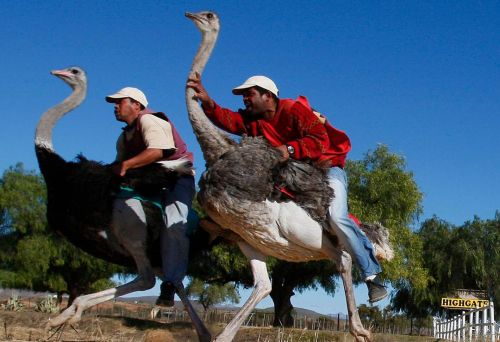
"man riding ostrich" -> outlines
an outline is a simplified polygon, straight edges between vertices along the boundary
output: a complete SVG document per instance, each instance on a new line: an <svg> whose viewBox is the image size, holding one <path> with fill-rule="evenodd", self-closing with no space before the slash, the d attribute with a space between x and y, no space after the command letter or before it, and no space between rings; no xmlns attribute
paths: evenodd
<svg viewBox="0 0 500 342"><path fill-rule="evenodd" d="M271 285L266 266L266 256L272 256L285 261L300 262L325 259L333 260L338 267L344 286L349 315L350 330L358 342L371 341L371 333L362 326L356 307L352 286L351 257L345 250L350 248L346 243L338 243L343 237L333 236L327 213L333 194L325 170L289 157L290 152L317 159L330 148L329 135L318 118L302 103L292 104L296 111L292 116L267 116L278 109L272 94L277 95L277 87L265 86L262 94L244 94L248 98L256 95L255 101L248 101L248 108L253 107L256 121L252 127L248 127L241 113L219 117L221 126L235 127L234 133L248 133L239 143L234 142L214 126L203 111L214 110L215 106L201 84L200 76L215 45L220 26L218 16L212 12L201 12L196 14L186 13L202 33L202 42L193 62L188 79L186 94L186 102L190 121L203 153L207 168L200 180L199 202L214 224L223 229L228 230L238 237L237 243L244 255L249 259L254 279L254 288L249 298L235 317L217 337L215 341L231 341L240 327L259 301L270 293ZM274 198L276 179L283 176L286 184L299 182L309 189L309 204L296 200L278 200ZM369 270L368 287L373 285L372 300L383 298L387 291L372 279L379 270ZM304 118L310 125L301 132L296 131L293 122ZM385 256L390 257L392 251L387 245L387 234L381 239L382 250L388 252ZM338 158L327 158L331 167L344 164L333 164L333 159L343 161L342 157L348 150L344 149ZM235 91L257 90L247 84ZM284 123L283 127L274 126L268 119ZM298 179L286 175L287 170L293 170ZM302 144L296 141L301 138L312 141ZM267 127L268 137L262 133L262 126ZM308 155L308 148L315 145L315 149ZM285 146L289 141L295 141L289 148ZM281 128L294 128L284 133ZM313 134L306 136L307 129ZM202 102L203 108L199 105L198 100ZM311 201L317 205L311 207ZM267 139L272 135L275 139ZM288 118L292 123L286 123Z"/></svg>
<svg viewBox="0 0 500 342"><path fill-rule="evenodd" d="M148 102L137 89L125 89L107 98L115 103L117 118L126 122L131 140L127 140L125 129L117 163L106 165L79 156L75 162L67 162L56 153L52 144L52 129L60 118L77 107L85 98L87 86L86 72L78 67L64 69L51 72L73 88L72 94L62 102L45 112L37 126L35 137L35 149L40 168L47 186L47 217L50 228L65 237L76 246L97 257L118 264L136 268L138 275L131 282L106 290L77 297L70 306L58 316L48 322L48 328L79 321L84 310L94 305L132 292L147 290L155 285L155 274L163 278L162 259L166 261L164 270L170 274L170 278L190 316L201 341L210 341L210 335L190 303L181 283L185 270L184 260L187 256L187 248L185 241L179 242L178 237L183 240L187 211L193 195L193 173L191 156L176 134L172 124L162 124L167 119L159 113L160 126L170 129L172 141L165 145L156 145L155 138L150 141L141 140L143 131L157 117L142 111ZM158 195L159 190L164 189L160 195L160 201L144 200L140 206L136 197L150 198ZM153 150L141 155L140 150L151 142ZM160 209L157 204L161 202L162 197L166 204ZM173 254L174 267L168 262Z"/></svg>

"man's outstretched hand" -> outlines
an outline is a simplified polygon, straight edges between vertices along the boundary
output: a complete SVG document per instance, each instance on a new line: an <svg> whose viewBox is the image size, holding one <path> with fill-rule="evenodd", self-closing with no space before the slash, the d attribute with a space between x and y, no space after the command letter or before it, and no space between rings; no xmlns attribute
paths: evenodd
<svg viewBox="0 0 500 342"><path fill-rule="evenodd" d="M213 101L208 94L202 83L201 76L198 72L195 72L195 74L190 76L187 81L186 86L191 88L194 89L195 93L195 98L201 101L203 106L206 108L213 108L214 104L213 105Z"/></svg>

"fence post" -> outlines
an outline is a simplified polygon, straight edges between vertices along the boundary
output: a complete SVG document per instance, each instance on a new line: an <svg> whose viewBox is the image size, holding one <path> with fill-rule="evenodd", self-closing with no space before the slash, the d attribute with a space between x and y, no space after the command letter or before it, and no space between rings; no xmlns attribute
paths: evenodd
<svg viewBox="0 0 500 342"><path fill-rule="evenodd" d="M450 340L454 337L452 337L453 323L453 319L451 319L450 321L449 319L446 329L446 337L449 341Z"/></svg>
<svg viewBox="0 0 500 342"><path fill-rule="evenodd" d="M437 333L436 335L437 329L436 330L437 325L436 322L437 318L435 317L433 317L432 329L434 339L435 338L437 338Z"/></svg>
<svg viewBox="0 0 500 342"><path fill-rule="evenodd" d="M495 342L496 340L496 334L494 314L494 308L492 302L490 302L489 310L490 312L490 328L491 338L491 342Z"/></svg>
<svg viewBox="0 0 500 342"><path fill-rule="evenodd" d="M484 341L486 341L486 336L488 333L488 309L483 310L483 317L482 324L481 328L482 333L483 331Z"/></svg>
<svg viewBox="0 0 500 342"><path fill-rule="evenodd" d="M466 312L462 310L462 314L460 318L460 324L459 337L459 341L465 341L465 337L466 321Z"/></svg>
<svg viewBox="0 0 500 342"><path fill-rule="evenodd" d="M457 316L454 316L453 320L452 318L451 329L451 336L450 336L452 340L455 340L456 335L457 321Z"/></svg>

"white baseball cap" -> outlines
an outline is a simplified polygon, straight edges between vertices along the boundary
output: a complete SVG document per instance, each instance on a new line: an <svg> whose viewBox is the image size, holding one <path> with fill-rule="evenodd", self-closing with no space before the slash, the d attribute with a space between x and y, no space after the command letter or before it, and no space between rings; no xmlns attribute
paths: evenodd
<svg viewBox="0 0 500 342"><path fill-rule="evenodd" d="M257 86L269 91L278 97L279 90L274 82L269 78L265 76L252 76L246 80L243 84L233 89L232 93L236 95L241 95L246 89L251 88Z"/></svg>
<svg viewBox="0 0 500 342"><path fill-rule="evenodd" d="M110 95L106 96L106 101L110 103L115 103L116 99L129 98L130 98L140 103L142 106L147 107L148 103L147 99L145 95L142 91L137 88L131 87L127 87L120 89L117 93Z"/></svg>

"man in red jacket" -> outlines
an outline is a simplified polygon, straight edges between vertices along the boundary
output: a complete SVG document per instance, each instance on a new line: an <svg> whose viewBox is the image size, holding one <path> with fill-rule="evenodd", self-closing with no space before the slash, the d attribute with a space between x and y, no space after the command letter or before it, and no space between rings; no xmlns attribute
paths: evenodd
<svg viewBox="0 0 500 342"><path fill-rule="evenodd" d="M270 144L281 152L284 161L290 158L301 160L308 159L332 165L329 175L330 185L334 190L335 195L329 209L329 224L345 247L355 259L362 272L369 291L369 301L373 303L387 297L387 292L384 286L375 281L376 275L381 272L381 268L375 256L372 244L352 219L348 217L347 202L347 178L343 169L346 157L351 147L349 139L345 133L336 129L313 112L305 97L300 97L296 100L278 98L278 88L272 80L264 76L252 76L241 85L233 89L233 94L242 95L245 108L236 112L218 105L208 94L201 81L201 77L197 74L188 80L187 86L194 89L205 113L215 125L224 130L237 135L264 136Z"/></svg>

